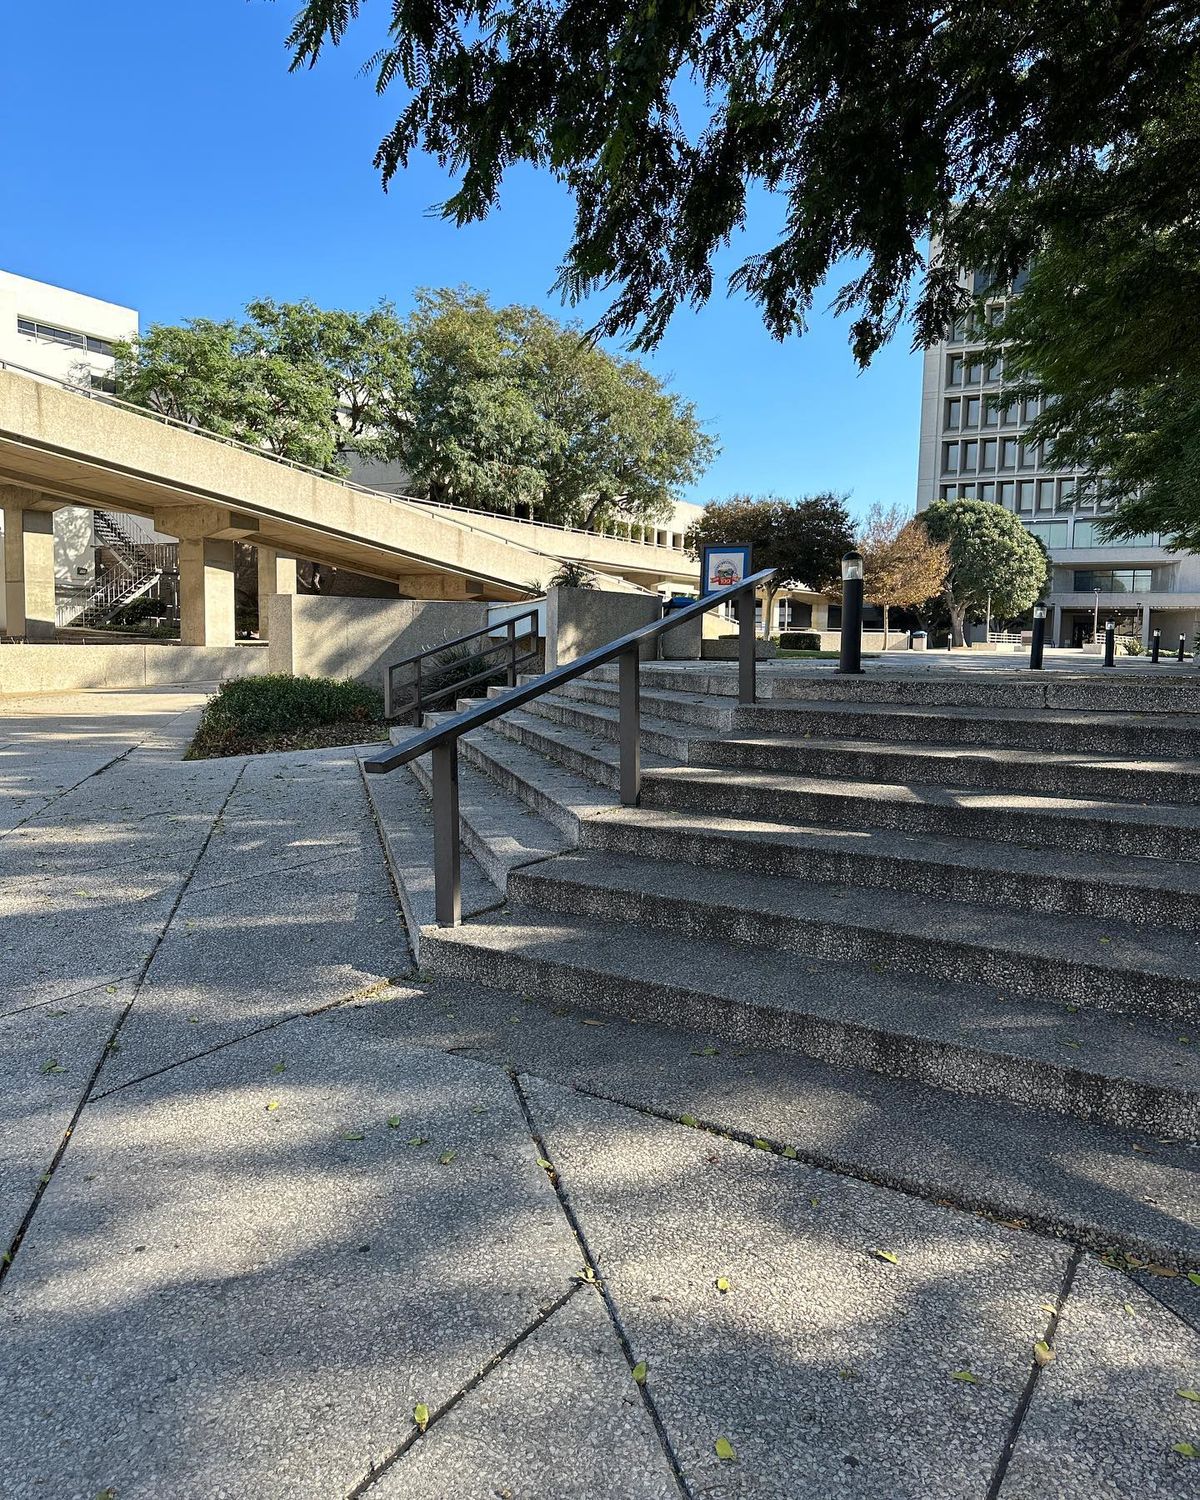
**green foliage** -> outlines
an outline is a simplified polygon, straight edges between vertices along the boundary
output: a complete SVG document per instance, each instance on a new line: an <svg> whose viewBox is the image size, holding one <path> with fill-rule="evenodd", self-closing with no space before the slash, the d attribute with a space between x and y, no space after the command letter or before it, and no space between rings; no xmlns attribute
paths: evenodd
<svg viewBox="0 0 1200 1500"><path fill-rule="evenodd" d="M376 152L385 181L417 152L429 152L454 171L457 187L441 211L458 224L482 219L499 203L504 173L522 161L550 171L574 196L577 220L558 283L571 299L617 289L600 325L606 335L636 329L641 347L655 344L677 306L704 302L713 290L713 259L760 206L772 240L734 269L732 283L761 305L767 327L780 338L803 328L816 293L840 261L853 267L835 300L852 315L852 346L863 363L891 336L915 290L917 339L933 343L959 307L955 265L1017 267L1028 261L1057 202L1041 193L1015 215L1004 201L1008 187L1032 182L1068 191L1077 172L1119 142L1137 140L1183 87L1200 44L1193 7L1114 0L1009 1L952 7L929 0L868 0L834 7L814 0L732 0L582 7L555 0L534 7L493 0L392 0L389 34L371 61L376 89L403 89L403 109ZM289 35L294 67L314 64L324 46L339 44L361 13L361 0L306 0ZM930 233L948 248L944 269L925 267L925 236ZM1195 163L1189 162L1179 185L1190 188Z"/></svg>
<svg viewBox="0 0 1200 1500"><path fill-rule="evenodd" d="M937 501L919 516L933 541L948 547L949 565L943 593L950 616L954 645L963 644L963 626L968 617L982 618L990 600L993 617L1004 619L1022 614L1040 597L1050 577L1049 556L1043 544L1023 527L1018 519L1001 506L982 500Z"/></svg>
<svg viewBox="0 0 1200 1500"><path fill-rule="evenodd" d="M178 326L154 325L138 339L117 345L115 376L117 394L124 400L315 467L336 471L342 451L349 446L369 456L396 457L411 380L405 330L386 303L366 315L318 309L313 303L278 304L266 299L248 304L245 321L195 319Z"/></svg>
<svg viewBox="0 0 1200 1500"><path fill-rule="evenodd" d="M818 632L799 631L801 632L784 632L779 635L778 644L781 650L810 651L819 651L821 647L821 638Z"/></svg>
<svg viewBox="0 0 1200 1500"><path fill-rule="evenodd" d="M578 325L562 324L531 307L492 307L484 294L461 289L420 292L410 323L414 382L402 457L417 484L436 499L516 514L522 508L535 519L595 529L619 517L653 520L667 517L682 488L697 480L716 451L693 409L636 362L618 358L588 343Z"/></svg>
<svg viewBox="0 0 1200 1500"><path fill-rule="evenodd" d="M790 584L821 592L839 578L841 556L854 545L853 530L844 498L828 493L788 500L774 496L737 495L707 504L698 522L690 530L685 541L693 556L699 557L703 545L751 543L753 571L774 566L780 571L768 588L763 617L764 632L768 632L774 598L780 589Z"/></svg>
<svg viewBox="0 0 1200 1500"><path fill-rule="evenodd" d="M597 587L592 570L582 563L576 561L566 560L561 563L548 581L548 587L559 588L593 590Z"/></svg>
<svg viewBox="0 0 1200 1500"><path fill-rule="evenodd" d="M384 714L381 694L354 680L272 674L226 681L207 703L189 753L190 758L232 755L288 746L277 742L302 740L325 728L345 728L351 739L316 735L316 743L352 743L356 729L361 726L363 740L379 737L365 732L368 727L380 724Z"/></svg>
<svg viewBox="0 0 1200 1500"><path fill-rule="evenodd" d="M1043 388L1054 396L1031 434L1052 443L1056 462L1098 476L1108 499L1120 502L1106 529L1115 538L1162 532L1181 548L1200 549L1200 240L1195 211L1195 166L1200 150L1200 70L1194 69L1153 127L1120 144L1103 160L1080 165L1068 192L1059 188L1057 221L1042 237L1027 285L992 338L1007 341L1006 376L1022 379L1025 390Z"/></svg>

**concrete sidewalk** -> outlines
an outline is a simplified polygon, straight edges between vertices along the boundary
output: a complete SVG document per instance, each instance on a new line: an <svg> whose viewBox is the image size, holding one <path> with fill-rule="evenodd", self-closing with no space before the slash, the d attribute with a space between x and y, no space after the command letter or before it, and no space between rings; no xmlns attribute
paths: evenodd
<svg viewBox="0 0 1200 1500"><path fill-rule="evenodd" d="M721 1052L699 1035L614 1022L416 975L353 751L335 750L185 764L179 757L185 724L159 699L106 744L29 729L4 743L37 751L0 779L17 785L0 839L0 1242L0 1491L7 1500L323 1497L707 1497L998 1500L1199 1497L1200 1291L1185 1275L1115 1267L1060 1240L807 1162L787 1144L804 1100L779 1057ZM900 1134L903 1120L845 1117L845 1130Z"/></svg>

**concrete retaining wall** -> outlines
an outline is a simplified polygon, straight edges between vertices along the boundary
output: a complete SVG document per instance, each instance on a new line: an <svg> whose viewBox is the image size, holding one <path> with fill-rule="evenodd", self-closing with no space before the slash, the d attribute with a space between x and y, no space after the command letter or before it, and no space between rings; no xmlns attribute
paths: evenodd
<svg viewBox="0 0 1200 1500"><path fill-rule="evenodd" d="M314 595L278 595L270 600L269 629L270 671L303 675L355 678L382 690L385 667L399 659L488 624L487 603L355 598Z"/></svg>
<svg viewBox="0 0 1200 1500"><path fill-rule="evenodd" d="M99 688L130 688L207 683L263 673L269 668L267 647L255 642L225 648L189 646L166 642L151 643L102 645L36 644L0 646L0 695L57 692Z"/></svg>
<svg viewBox="0 0 1200 1500"><path fill-rule="evenodd" d="M547 592L546 615L546 670L569 663L635 629L659 619L662 612L661 602L657 596L603 592L597 590L553 588ZM643 659L654 659L655 643L650 642L642 647Z"/></svg>

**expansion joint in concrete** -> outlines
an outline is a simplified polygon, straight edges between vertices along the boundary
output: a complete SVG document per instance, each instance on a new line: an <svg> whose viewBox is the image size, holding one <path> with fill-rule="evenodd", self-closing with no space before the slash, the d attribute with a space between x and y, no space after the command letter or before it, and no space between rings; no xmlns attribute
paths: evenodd
<svg viewBox="0 0 1200 1500"><path fill-rule="evenodd" d="M614 1302L591 1253L584 1230L570 1203L549 1155L549 1148L535 1121L517 1072L509 1068L508 1074L516 1099L541 1162L549 1163L548 1173L562 1213L580 1249L584 1282L595 1286L601 1296L616 1338L629 1368L631 1381L639 1359L629 1341ZM665 1458L681 1495L687 1500L694 1500L693 1493L685 1478L682 1467L664 1423L645 1380L636 1383L646 1412L653 1425Z"/></svg>

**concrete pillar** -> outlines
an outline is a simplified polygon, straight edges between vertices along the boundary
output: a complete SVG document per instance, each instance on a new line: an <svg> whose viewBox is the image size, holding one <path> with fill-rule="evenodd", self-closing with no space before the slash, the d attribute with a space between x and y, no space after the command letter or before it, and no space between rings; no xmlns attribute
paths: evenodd
<svg viewBox="0 0 1200 1500"><path fill-rule="evenodd" d="M235 543L231 540L206 538L180 539L178 545L180 597L181 642L188 645L229 646L235 642Z"/></svg>
<svg viewBox="0 0 1200 1500"><path fill-rule="evenodd" d="M55 632L55 577L53 511L46 509L30 509L18 503L5 502L4 507L4 572L5 634L31 641L53 640Z"/></svg>
<svg viewBox="0 0 1200 1500"><path fill-rule="evenodd" d="M258 631L260 639L269 640L269 610L271 597L281 594L297 594L297 564L295 558L271 548L260 546L257 551L258 603Z"/></svg>
<svg viewBox="0 0 1200 1500"><path fill-rule="evenodd" d="M1151 610L1147 605L1143 605L1141 621L1141 644L1148 652L1151 644Z"/></svg>
<svg viewBox="0 0 1200 1500"><path fill-rule="evenodd" d="M1062 644L1060 639L1061 621L1061 609L1059 605L1055 604L1050 607L1047 625L1047 644L1052 647L1057 647Z"/></svg>

